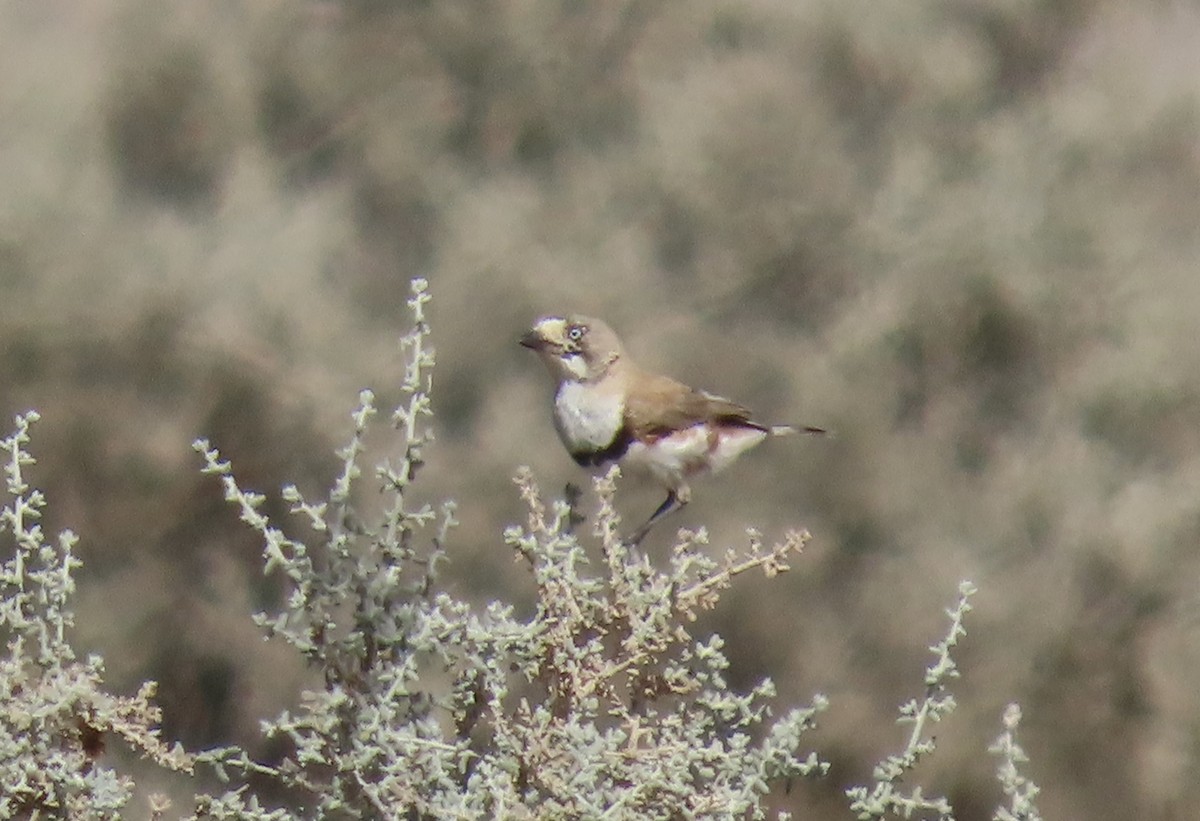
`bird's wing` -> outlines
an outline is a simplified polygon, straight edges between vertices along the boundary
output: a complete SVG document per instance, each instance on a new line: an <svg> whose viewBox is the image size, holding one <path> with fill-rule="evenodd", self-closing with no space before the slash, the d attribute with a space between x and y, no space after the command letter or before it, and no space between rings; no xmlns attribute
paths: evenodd
<svg viewBox="0 0 1200 821"><path fill-rule="evenodd" d="M748 409L725 398L691 388L666 376L643 374L626 398L625 421L627 427L635 439L652 439L705 422L717 422L765 430L768 428L753 421Z"/></svg>

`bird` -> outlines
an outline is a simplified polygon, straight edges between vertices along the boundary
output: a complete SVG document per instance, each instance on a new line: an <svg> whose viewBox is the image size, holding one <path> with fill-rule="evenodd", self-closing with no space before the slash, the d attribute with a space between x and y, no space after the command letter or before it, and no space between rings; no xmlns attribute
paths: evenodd
<svg viewBox="0 0 1200 821"><path fill-rule="evenodd" d="M649 475L668 492L665 500L633 535L630 543L638 545L658 521L687 505L691 499L690 479L722 470L742 454L770 437L795 433L824 434L826 430L816 426L771 425L756 421L749 409L721 396L688 386L668 376L647 371L631 360L616 332L600 319L574 314L541 317L519 338L519 344L537 353L556 382L553 407L553 422L560 440L576 463L591 468L614 462Z"/></svg>

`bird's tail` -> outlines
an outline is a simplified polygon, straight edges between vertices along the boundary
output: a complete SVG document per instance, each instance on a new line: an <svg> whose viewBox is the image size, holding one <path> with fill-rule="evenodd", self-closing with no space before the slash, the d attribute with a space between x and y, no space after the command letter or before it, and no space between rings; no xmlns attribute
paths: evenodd
<svg viewBox="0 0 1200 821"><path fill-rule="evenodd" d="M767 428L767 432L773 436L777 436L797 434L815 434L820 435L829 433L826 429L812 426L776 425Z"/></svg>

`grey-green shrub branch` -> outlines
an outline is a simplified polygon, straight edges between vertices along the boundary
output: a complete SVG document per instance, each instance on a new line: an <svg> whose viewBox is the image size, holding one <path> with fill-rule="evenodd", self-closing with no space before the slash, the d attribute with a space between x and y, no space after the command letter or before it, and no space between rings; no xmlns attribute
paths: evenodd
<svg viewBox="0 0 1200 821"><path fill-rule="evenodd" d="M953 711L957 703L946 688L948 681L960 675L950 652L965 634L963 619L972 608L968 600L977 590L969 581L963 581L959 588L959 598L955 607L946 611L952 622L947 635L929 649L935 656L934 663L926 669L925 678L926 692L921 700L914 699L900 706L899 723L912 725L905 747L899 754L890 755L877 765L874 771L875 782L871 789L860 786L846 790L851 800L851 809L859 819L883 818L890 813L907 818L917 811L935 812L940 819L953 819L953 809L945 797L926 797L919 785L906 794L898 789L901 780L914 769L920 759L934 751L937 746L932 735L926 736L926 723L939 721Z"/></svg>
<svg viewBox="0 0 1200 821"><path fill-rule="evenodd" d="M1016 740L1016 731L1021 719L1021 710L1018 704L1012 703L1006 707L1002 719L1004 731L989 748L989 751L999 756L1001 760L997 776L1009 804L998 809L994 817L995 821L1041 821L1042 817L1033 801L1040 791L1038 786L1019 772L1018 765L1030 761Z"/></svg>
<svg viewBox="0 0 1200 821"><path fill-rule="evenodd" d="M360 523L352 506L353 488L363 473L359 463L369 422L376 414L372 392L361 392L351 441L338 452L344 462L326 501L310 504L293 485L285 488L282 495L320 541L315 548L287 536L257 511L264 497L240 488L228 463L203 439L195 447L205 455L206 471L221 476L226 498L239 507L243 519L264 537L264 572L282 571L293 587L281 614L257 614L254 620L268 632L289 642L319 668L327 689L305 694L297 714L286 713L263 724L267 736L287 736L297 753L281 767L253 763L243 751L231 748L200 754L198 761L215 765L223 775L230 768L267 775L300 794L302 803L318 814L353 812L369 817L401 805L435 816L440 810L421 786L433 791L456 786L467 751L462 739L443 743L435 709L436 694L421 685L430 666L452 667L457 661L454 644L445 638L462 634L462 605L430 598L440 546L453 522L453 506L444 504L432 548L420 551L412 537L440 517L428 504L411 509L407 496L421 462L421 447L433 437L422 419L433 415L428 397L429 371L434 361L422 308L428 300L424 281L415 281L409 305L417 322L402 344L408 355L402 388L409 403L392 416L405 442L399 468L382 463L376 472L389 499L381 521L373 528ZM200 814L220 815L233 805L235 814L252 811L241 799L226 793L220 803L202 803Z"/></svg>
<svg viewBox="0 0 1200 821"><path fill-rule="evenodd" d="M167 769L191 772L192 760L178 745L168 746L158 735L159 709L150 702L156 686L148 681L131 697L114 696L103 689L103 661L96 655L79 662L66 639L66 630L75 622L69 599L74 591L73 572L80 564L73 551L78 538L68 530L48 542L38 522L47 503L43 494L29 485L23 471L36 460L25 450L37 412L16 416L16 430L0 442L6 461L4 467L7 503L0 511L0 534L8 533L13 539L13 554L0 567L0 631L7 643L0 661L0 817L116 818L132 794L133 780L102 764L98 757L111 736Z"/></svg>
<svg viewBox="0 0 1200 821"><path fill-rule="evenodd" d="M612 503L617 473L615 469L595 482L601 505L594 530L605 562L598 575L588 574L589 560L578 540L566 530L568 507L559 502L550 517L528 470L517 479L530 511L526 527L509 529L507 540L531 565L539 591L538 637L520 661L525 679L545 684L550 698L520 714L519 723L498 714L504 735L516 741L515 748L536 751L525 765L542 795L537 805L551 810L552 817L598 817L618 806L635 817L676 817L672 809L690 817L761 815L759 802L772 781L825 771L815 754L797 755L798 738L827 703L818 695L811 706L789 712L767 728L766 738L755 747L751 734L765 719L774 688L766 681L745 695L729 692L722 675L727 666L719 636L697 641L686 629L698 608L714 606L717 591L735 574L757 566L777 572L787 554L798 551L808 535L792 534L767 551L756 538L747 550L716 561L697 551L704 535L682 533L669 571L659 571L617 536L619 520ZM574 747L599 751L595 765L609 774L579 772ZM542 728L555 728L550 745Z"/></svg>
<svg viewBox="0 0 1200 821"><path fill-rule="evenodd" d="M719 605L721 594L738 577L757 570L769 578L787 570L810 536L796 530L771 543L751 529L743 546L710 555L705 531L682 531L660 566L622 540L614 497L619 474L615 468L594 482L599 504L590 533L579 535L567 501L546 501L529 469L519 469L515 484L527 510L524 523L506 529L503 541L528 571L537 606L526 616L499 600L481 608L442 589L438 570L448 558L455 508L418 501L417 477L431 441L433 355L425 313L428 286L418 279L408 302L415 324L400 342L406 360L400 407L389 416L398 438L393 458L366 469L366 434L378 414L372 392L362 391L338 472L323 498L309 499L294 486L283 487L290 527L272 521L261 511L266 497L240 485L231 465L205 440L195 442L207 473L219 477L225 497L262 539L263 571L283 577L288 590L278 612L253 614L264 635L285 641L313 667L318 685L288 710L261 723L265 736L286 740L282 759L268 764L235 746L188 754L159 740L152 682L130 698L104 693L98 656L78 663L65 637L71 624L75 537L68 532L47 543L37 523L46 499L26 481L28 430L37 414L18 417L16 432L2 442L9 502L0 513L0 532L13 536L13 553L1 570L0 624L8 641L0 672L0 818L35 815L116 818L132 793L132 780L103 767L96 756L106 738L115 738L173 772L203 767L229 785L221 795L197 794L190 818L285 819L764 818L772 787L828 771L806 735L829 702L818 693L809 704L780 711L769 679L741 693L729 687L722 637L694 633L697 615ZM947 636L935 646L924 697L901 707L901 721L912 725L905 749L877 766L874 785L847 791L858 818L927 813L950 819L949 802L899 785L934 744L926 729L955 706L945 684L958 674L951 654L961 636L973 586L963 583ZM1026 760L1014 737L1019 711L1005 715L1005 732L991 749L1002 757L999 779L1009 804L996 812L1000 821L1039 820L1032 802L1038 789L1015 769ZM365 478L385 497L380 514L367 518L355 507ZM250 785L265 782L283 806L270 806ZM154 797L150 815L163 818L168 802Z"/></svg>

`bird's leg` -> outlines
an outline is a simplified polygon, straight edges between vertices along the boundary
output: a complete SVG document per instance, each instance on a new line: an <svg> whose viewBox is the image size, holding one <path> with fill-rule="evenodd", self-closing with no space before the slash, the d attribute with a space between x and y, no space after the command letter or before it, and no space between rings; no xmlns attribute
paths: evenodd
<svg viewBox="0 0 1200 821"><path fill-rule="evenodd" d="M565 525L565 533L574 533L576 527L586 521L586 515L580 511L580 507L583 491L578 485L568 482L564 490L564 498L568 507L568 513Z"/></svg>
<svg viewBox="0 0 1200 821"><path fill-rule="evenodd" d="M631 546L638 546L648 533L656 522L686 505L690 500L690 493L688 488L685 486L678 489L670 489L667 497L646 522L635 533L630 541Z"/></svg>
<svg viewBox="0 0 1200 821"><path fill-rule="evenodd" d="M631 546L635 547L639 546L651 529L655 522L676 508L678 502L674 490L668 492L668 496L644 524L634 533L629 542Z"/></svg>

